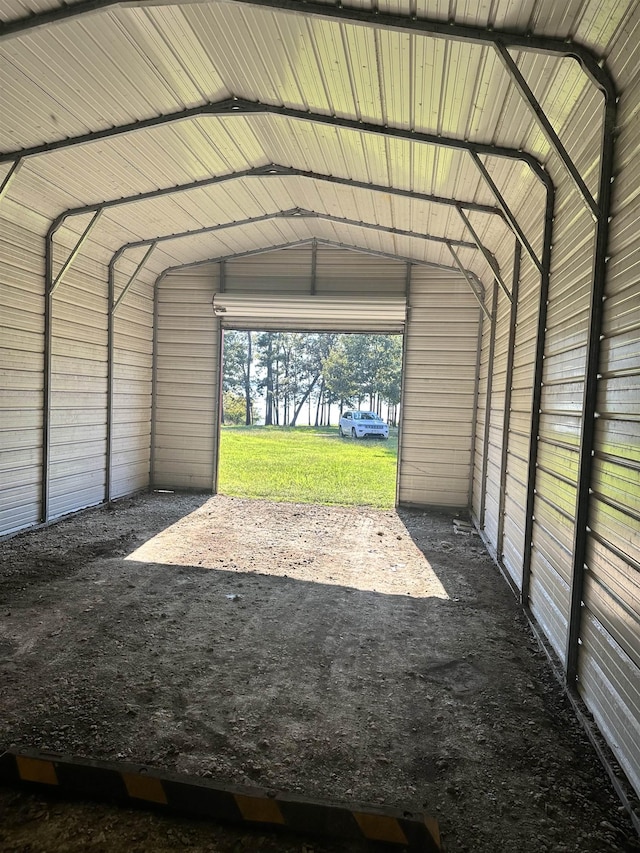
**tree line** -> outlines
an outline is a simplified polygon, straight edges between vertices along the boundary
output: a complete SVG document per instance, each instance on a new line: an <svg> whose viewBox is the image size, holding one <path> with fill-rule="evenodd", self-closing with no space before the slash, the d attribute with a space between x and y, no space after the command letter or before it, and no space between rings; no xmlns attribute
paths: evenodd
<svg viewBox="0 0 640 853"><path fill-rule="evenodd" d="M396 424L401 391L402 341L399 335L379 335L279 332L224 331L223 402L223 422L250 425L254 423L257 397L264 399L265 425L281 425L296 426L306 403L309 407L309 424L313 420L315 426L328 425L331 405L338 405L340 410L352 406L360 408L364 405L380 414L385 405L391 424Z"/></svg>

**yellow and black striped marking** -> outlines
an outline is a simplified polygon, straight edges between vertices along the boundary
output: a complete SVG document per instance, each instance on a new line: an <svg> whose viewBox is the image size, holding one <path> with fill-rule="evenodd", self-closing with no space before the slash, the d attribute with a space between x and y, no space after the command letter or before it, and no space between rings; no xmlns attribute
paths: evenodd
<svg viewBox="0 0 640 853"><path fill-rule="evenodd" d="M259 826L295 832L394 845L424 853L438 853L441 849L437 821L422 815L375 807L334 803L281 794L271 794L261 790L224 786L210 780L158 772L147 767L94 761L29 750L3 752L0 756L0 784L21 784L52 788L70 796L141 804L172 809L221 822Z"/></svg>

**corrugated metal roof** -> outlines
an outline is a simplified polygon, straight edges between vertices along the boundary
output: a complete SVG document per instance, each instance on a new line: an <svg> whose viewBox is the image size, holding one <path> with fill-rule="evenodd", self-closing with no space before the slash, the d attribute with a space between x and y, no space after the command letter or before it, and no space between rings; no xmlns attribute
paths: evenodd
<svg viewBox="0 0 640 853"><path fill-rule="evenodd" d="M30 157L5 196L52 219L63 211L275 163L325 175L490 205L496 202L467 151L313 121L313 114L347 119L377 127L526 150L558 171L556 156L491 44L331 17L334 8L327 4L327 18L242 2L111 6L96 14L72 16L54 26L37 28L0 40L1 151L10 152L187 110L232 97L311 113L308 118L258 113L197 116ZM387 227L459 238L465 234L455 209L293 178L244 180L109 210L92 238L106 249L123 243L300 206ZM629 18L630 10L612 0L596 0L558 9L551 0L500 0L491 4L461 4L374 0L349 4L351 8L471 25L578 38L604 54ZM583 123L601 120L601 97L575 60L549 53L512 49L510 53L572 157L583 162L587 187L596 193L598 151L585 149L594 139L573 130L570 119L579 113ZM491 157L490 164L497 186L521 217L525 208L542 210L544 190L525 163ZM424 247L411 238L372 232L360 237L368 246L403 247L408 256L434 256L445 263L446 247ZM506 258L513 240L497 218L483 216L476 227L491 252ZM11 21L64 4L0 0L0 20ZM526 233L537 252L541 253L542 221L529 217ZM354 227L318 221L314 226L336 238ZM467 252L470 267L486 277L487 265L477 252Z"/></svg>

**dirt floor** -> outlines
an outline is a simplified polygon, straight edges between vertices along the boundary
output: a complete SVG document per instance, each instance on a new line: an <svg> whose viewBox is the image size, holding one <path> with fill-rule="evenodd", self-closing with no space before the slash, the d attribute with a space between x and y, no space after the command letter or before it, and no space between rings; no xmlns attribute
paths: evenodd
<svg viewBox="0 0 640 853"><path fill-rule="evenodd" d="M448 853L596 853L640 850L640 845L507 586L476 536L455 533L451 514L281 504L217 497L155 494L119 502L4 541L0 566L0 743L155 766L216 779L336 800L377 803L433 814L439 819ZM358 850L353 844L236 831L193 821L87 803L71 804L3 788L0 792L0 850L51 853L83 851L175 851L321 853Z"/></svg>

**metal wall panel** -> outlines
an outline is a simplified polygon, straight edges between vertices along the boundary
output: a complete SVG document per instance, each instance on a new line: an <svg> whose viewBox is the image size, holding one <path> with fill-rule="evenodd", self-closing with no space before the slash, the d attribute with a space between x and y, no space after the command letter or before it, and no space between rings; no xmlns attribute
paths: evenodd
<svg viewBox="0 0 640 853"><path fill-rule="evenodd" d="M637 188L640 182L640 159L638 155L637 114L640 103L640 84L636 75L640 11L636 10L635 25L630 25L611 61L620 66L622 98L620 103L617 177L614 188L607 284L602 335L595 444L591 486L592 490L582 614L578 685L580 693L636 790L640 796L640 275L640 199Z"/></svg>
<svg viewBox="0 0 640 853"><path fill-rule="evenodd" d="M484 516L483 525L485 534L490 542L497 543L499 514L504 412L508 342L511 304L500 288L498 295L495 336L495 349L493 363L490 367L492 375L490 410L488 422L488 446Z"/></svg>
<svg viewBox="0 0 640 853"><path fill-rule="evenodd" d="M504 530L501 560L518 588L522 588L522 570L524 557L528 460L530 443L532 390L537 338L537 322L539 306L539 275L530 259L523 254L514 345L514 358L506 472L505 493Z"/></svg>
<svg viewBox="0 0 640 853"><path fill-rule="evenodd" d="M50 519L102 502L105 496L106 472L107 344L107 293L106 268L82 254L76 260L54 293L52 321L51 430L50 479Z"/></svg>
<svg viewBox="0 0 640 853"><path fill-rule="evenodd" d="M114 339L113 416L111 458L111 497L116 498L148 487L150 475L150 453L153 340L153 298L155 277L151 272L139 276L129 289L116 309L114 323ZM134 271L129 269L123 279L123 284ZM119 297L118 279L116 278L115 299Z"/></svg>
<svg viewBox="0 0 640 853"><path fill-rule="evenodd" d="M483 502L483 458L485 435L485 431L487 427L487 396L489 372L489 356L491 329L491 322L482 311L480 317L480 340L478 356L478 368L477 397L475 413L475 420L471 506L473 518L479 523Z"/></svg>
<svg viewBox="0 0 640 853"><path fill-rule="evenodd" d="M44 300L43 296L44 242L42 233L47 227L39 218L22 210L5 199L0 210L0 478L3 486L0 495L0 536L38 522L40 513L43 377L43 356Z"/></svg>
<svg viewBox="0 0 640 853"><path fill-rule="evenodd" d="M403 387L403 408L399 471L398 499L401 504L467 507L469 500L477 362L479 309L466 281L458 273L412 266L409 317L405 339L406 354Z"/></svg>
<svg viewBox="0 0 640 853"><path fill-rule="evenodd" d="M578 472L578 449L582 428L582 412L590 300L595 232L593 218L564 171L555 165L552 170L557 189L552 260L546 325L541 413L531 558L530 601L531 610L561 660L565 661L572 574L576 488ZM600 138L600 110L597 102L590 101L592 121L581 120L584 139L577 155L577 166L584 175L597 171L596 148L588 137Z"/></svg>
<svg viewBox="0 0 640 853"><path fill-rule="evenodd" d="M404 317L399 320L395 305L404 303L407 283L407 265L402 261L320 243L310 244L226 261L224 273L224 291L234 295L245 294L248 300L241 316L224 316L226 324L238 328L255 328L262 324L266 328L281 328L327 330L402 332L404 327ZM294 300L294 308L283 312L275 305L271 308L263 303L252 311L250 301L253 296L260 300L260 293L295 297L314 294L317 298L317 303L308 302L308 313ZM376 298L396 300L386 323L384 305L375 306ZM345 300L343 311L339 310L339 300L354 297L350 307ZM334 298L338 300L332 308Z"/></svg>
<svg viewBox="0 0 640 853"><path fill-rule="evenodd" d="M394 294L404 297L406 292L407 278L406 265L398 261L349 251L330 246L319 244L317 248L315 292L319 294L370 295L382 294L388 296Z"/></svg>
<svg viewBox="0 0 640 853"><path fill-rule="evenodd" d="M219 363L220 322L213 313L213 297L219 286L219 264L206 264L197 267L172 272L160 280L156 288L156 318L155 335L152 470L152 487L156 489L188 489L212 491L214 487L216 464L216 439L219 384Z"/></svg>
<svg viewBox="0 0 640 853"><path fill-rule="evenodd" d="M230 261L225 264L224 289L228 292L253 291L303 293L307 294L311 292L312 252L310 244L272 252L267 252Z"/></svg>

